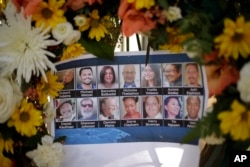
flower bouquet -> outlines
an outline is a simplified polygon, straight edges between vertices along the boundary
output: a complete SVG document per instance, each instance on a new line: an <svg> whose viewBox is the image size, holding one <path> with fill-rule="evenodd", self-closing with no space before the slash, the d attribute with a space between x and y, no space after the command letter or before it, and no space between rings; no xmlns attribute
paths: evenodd
<svg viewBox="0 0 250 167"><path fill-rule="evenodd" d="M201 154L201 166L210 162L209 158L220 159L221 164L228 161L226 150L247 150L250 144L250 94L248 74L249 69L250 41L250 15L248 11L250 0L167 0L42 0L8 0L0 0L0 104L1 108L0 115L0 158L1 166L59 166L63 155L62 144L64 137L54 140L50 134L46 125L54 116L55 112L51 106L51 102L63 87L56 76L54 63L67 59L73 59L87 52L101 58L113 60L114 54L114 49L121 40L122 36L129 37L137 32L148 39L147 56L150 56L150 50L167 50L173 52L185 52L193 60L204 65L207 71L209 94L215 97L216 101L207 114L197 124L185 138L184 142L199 138L206 140L207 146Z"/></svg>

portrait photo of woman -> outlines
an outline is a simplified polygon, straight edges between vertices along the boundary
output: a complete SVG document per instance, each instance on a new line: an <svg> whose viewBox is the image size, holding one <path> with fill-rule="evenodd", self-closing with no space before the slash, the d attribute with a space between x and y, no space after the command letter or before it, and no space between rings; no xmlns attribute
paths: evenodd
<svg viewBox="0 0 250 167"><path fill-rule="evenodd" d="M124 119L137 119L141 118L141 113L139 111L137 103L138 103L139 98L137 97L123 97L122 100L124 109L124 113L125 113L123 117L121 118Z"/></svg>
<svg viewBox="0 0 250 167"><path fill-rule="evenodd" d="M165 114L165 118L170 119L182 119L183 114L181 102L181 97L177 96L167 96L164 101L164 108Z"/></svg>
<svg viewBox="0 0 250 167"><path fill-rule="evenodd" d="M162 101L160 96L146 96L144 99L144 118L149 119L161 119L163 118L161 106L161 101Z"/></svg>
<svg viewBox="0 0 250 167"><path fill-rule="evenodd" d="M158 64L149 64L143 68L142 75L142 81L141 86L144 87L156 87L161 86L161 66Z"/></svg>
<svg viewBox="0 0 250 167"><path fill-rule="evenodd" d="M119 88L119 84L118 84L116 76L115 71L117 71L117 69L115 70L114 68L116 67L110 66L103 66L100 71L100 76L98 85L98 89L108 89Z"/></svg>

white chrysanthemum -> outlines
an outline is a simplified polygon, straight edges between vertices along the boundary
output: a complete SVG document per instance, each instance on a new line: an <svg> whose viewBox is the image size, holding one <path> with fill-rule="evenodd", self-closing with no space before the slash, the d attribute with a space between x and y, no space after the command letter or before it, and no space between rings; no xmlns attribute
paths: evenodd
<svg viewBox="0 0 250 167"><path fill-rule="evenodd" d="M52 35L56 40L61 41L65 40L67 38L72 34L73 28L72 24L68 22L64 22L66 23L61 23L56 26L52 31Z"/></svg>
<svg viewBox="0 0 250 167"><path fill-rule="evenodd" d="M20 85L23 78L27 82L29 82L33 74L36 75L42 74L42 75L47 82L45 72L49 67L52 71L56 71L54 64L49 60L47 56L54 57L56 56L54 54L46 50L48 46L55 45L59 44L56 41L48 39L51 37L48 34L49 29L44 30L40 27L38 28L32 27L31 22L31 16L26 18L23 16L22 12L14 14L14 13L7 10L4 11L7 20L6 24L4 21L0 28L0 35L1 39L0 44L0 66L1 70L0 75L2 76L11 75L16 70L16 79L19 85Z"/></svg>
<svg viewBox="0 0 250 167"><path fill-rule="evenodd" d="M245 102L247 103L250 102L250 86L249 88L250 82L249 72L250 70L250 62L249 62L245 64L240 71L240 79L238 80L237 89L239 90L241 99Z"/></svg>
<svg viewBox="0 0 250 167"><path fill-rule="evenodd" d="M46 103L43 108L44 108L45 120L46 123L49 123L54 119L56 114L55 115L56 112L54 108L52 106L50 102L48 103Z"/></svg>
<svg viewBox="0 0 250 167"><path fill-rule="evenodd" d="M15 5L13 5L15 4L11 2L13 1L9 2L8 2L6 6L6 9L5 10L13 14L17 13L17 9Z"/></svg>
<svg viewBox="0 0 250 167"><path fill-rule="evenodd" d="M201 138L208 144L213 145L219 145L223 143L224 143L225 139L226 138L221 137L217 137L215 136L217 135L213 134L210 136L206 136L205 138Z"/></svg>
<svg viewBox="0 0 250 167"><path fill-rule="evenodd" d="M39 167L60 167L64 153L62 144L57 142L53 143L53 138L50 136L47 135L42 138L42 145L38 144L38 145L37 149L33 150L26 153L26 156L33 160L34 163Z"/></svg>
<svg viewBox="0 0 250 167"><path fill-rule="evenodd" d="M3 123L7 121L10 117L14 111L15 107L18 106L22 98L22 94L20 90L20 88L17 84L17 83L12 81L7 78L0 78L0 123Z"/></svg>
<svg viewBox="0 0 250 167"><path fill-rule="evenodd" d="M188 56L189 57L192 59L196 57L201 57L202 53L201 44L200 45L199 41L195 40L193 40L189 42L185 45L184 46L184 50L185 52Z"/></svg>
<svg viewBox="0 0 250 167"><path fill-rule="evenodd" d="M172 22L182 18L181 11L181 9L177 7L171 6L170 6L166 12L166 17L169 22Z"/></svg>
<svg viewBox="0 0 250 167"><path fill-rule="evenodd" d="M87 18L84 16L78 15L74 17L75 25L79 27L80 27L84 26L87 22Z"/></svg>
<svg viewBox="0 0 250 167"><path fill-rule="evenodd" d="M77 42L81 37L81 32L77 30L72 31L71 34L62 42L66 45L70 45Z"/></svg>

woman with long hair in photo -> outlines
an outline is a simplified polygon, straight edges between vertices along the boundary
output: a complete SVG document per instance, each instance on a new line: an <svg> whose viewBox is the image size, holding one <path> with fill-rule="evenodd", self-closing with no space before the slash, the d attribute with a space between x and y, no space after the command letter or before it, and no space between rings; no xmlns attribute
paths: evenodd
<svg viewBox="0 0 250 167"><path fill-rule="evenodd" d="M148 64L148 65L144 67L142 81L142 87L154 87L161 86L160 67L158 64Z"/></svg>
<svg viewBox="0 0 250 167"><path fill-rule="evenodd" d="M165 118L172 119L180 119L182 118L181 105L180 101L178 96L167 96L169 97L165 98L164 102Z"/></svg>

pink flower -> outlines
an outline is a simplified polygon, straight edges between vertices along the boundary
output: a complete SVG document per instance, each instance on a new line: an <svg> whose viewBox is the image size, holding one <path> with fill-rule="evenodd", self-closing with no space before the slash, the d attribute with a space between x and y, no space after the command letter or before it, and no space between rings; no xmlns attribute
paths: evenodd
<svg viewBox="0 0 250 167"><path fill-rule="evenodd" d="M24 16L28 16L33 14L35 11L40 2L42 2L42 0L12 0L13 3L16 7L18 11L20 11L22 6L24 9Z"/></svg>

